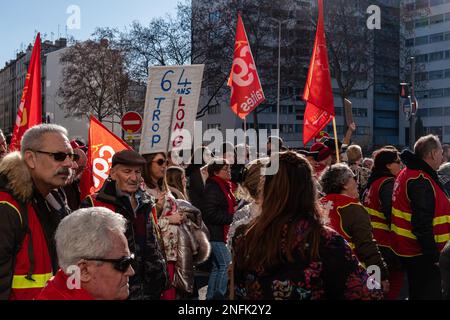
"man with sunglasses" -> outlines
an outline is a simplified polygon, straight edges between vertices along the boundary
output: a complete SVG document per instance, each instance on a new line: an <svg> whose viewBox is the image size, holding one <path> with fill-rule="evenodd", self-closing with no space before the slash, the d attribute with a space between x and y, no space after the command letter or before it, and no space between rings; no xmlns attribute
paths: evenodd
<svg viewBox="0 0 450 320"><path fill-rule="evenodd" d="M53 240L56 229L61 219L69 213L67 206L61 205L60 210L55 210L54 204L48 202L48 198L57 199L61 203L57 192L52 195L52 191L66 185L76 159L67 137L67 130L61 126L50 124L42 124L29 129L25 133L21 142L21 151L8 154L0 164L0 299L21 300L33 300L47 282L58 269L55 245Z"/></svg>
<svg viewBox="0 0 450 320"><path fill-rule="evenodd" d="M126 218L128 222L125 234L131 251L136 254L136 262L133 266L136 272L135 276L130 279L130 300L157 300L168 285L168 276L166 263L159 234L159 229L156 218L156 211L154 199L141 190L142 172L146 161L140 154L131 150L125 150L115 154L112 159L112 166L110 175L99 192L89 196L82 202L82 207L106 207Z"/></svg>
<svg viewBox="0 0 450 320"><path fill-rule="evenodd" d="M62 220L55 235L58 260L61 267L56 276L51 279L36 300L126 300L129 294L129 278L135 274L132 267L133 257L128 247L127 240L124 235L126 228L126 218L105 208L89 208L76 211Z"/></svg>

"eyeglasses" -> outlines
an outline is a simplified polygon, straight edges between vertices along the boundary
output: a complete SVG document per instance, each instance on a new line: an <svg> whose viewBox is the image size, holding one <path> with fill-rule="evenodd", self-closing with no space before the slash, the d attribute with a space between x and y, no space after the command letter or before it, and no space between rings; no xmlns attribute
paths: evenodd
<svg viewBox="0 0 450 320"><path fill-rule="evenodd" d="M112 259L96 258L98 257L92 258L81 258L84 260L91 261L95 261L112 263L113 267L118 271L124 273L127 271L130 266L130 265L134 263L134 254L130 255L132 256L124 256L118 259Z"/></svg>
<svg viewBox="0 0 450 320"><path fill-rule="evenodd" d="M164 164L167 165L169 164L169 161L164 159L160 159L156 161L152 161L153 163L157 163L159 166L163 166Z"/></svg>
<svg viewBox="0 0 450 320"><path fill-rule="evenodd" d="M73 161L78 161L80 158L79 154L67 153L61 152L57 152L55 153L42 151L32 150L34 152L48 155L53 157L55 161L62 162L66 160L68 156Z"/></svg>

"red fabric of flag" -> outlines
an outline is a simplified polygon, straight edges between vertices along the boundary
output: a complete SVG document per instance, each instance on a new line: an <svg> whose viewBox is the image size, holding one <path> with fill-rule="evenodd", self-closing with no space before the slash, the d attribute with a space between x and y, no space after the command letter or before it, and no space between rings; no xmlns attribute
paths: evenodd
<svg viewBox="0 0 450 320"><path fill-rule="evenodd" d="M256 68L255 62L252 54L242 19L240 14L238 14L238 20L237 24L234 57L233 63L228 83L228 86L231 87L231 110L235 113L243 120L249 114L261 103L266 100L264 94Z"/></svg>
<svg viewBox="0 0 450 320"><path fill-rule="evenodd" d="M85 170L80 180L81 199L84 199L88 195L99 191L103 185L104 181L108 178L114 154L125 149L131 149L131 147L109 130L97 119L91 115L89 133L89 139L88 162Z"/></svg>
<svg viewBox="0 0 450 320"><path fill-rule="evenodd" d="M34 45L28 70L26 77L22 95L16 118L16 122L14 127L13 134L10 146L10 151L19 151L21 146L21 139L24 134L29 128L42 123L42 102L41 79L41 44L40 33L38 33Z"/></svg>
<svg viewBox="0 0 450 320"><path fill-rule="evenodd" d="M323 6L323 0L318 0L319 12L315 43L312 56L308 75L303 97L306 103L306 108L304 116L304 120L303 141L305 145L319 133L333 118L335 114L333 96L326 43L324 29Z"/></svg>

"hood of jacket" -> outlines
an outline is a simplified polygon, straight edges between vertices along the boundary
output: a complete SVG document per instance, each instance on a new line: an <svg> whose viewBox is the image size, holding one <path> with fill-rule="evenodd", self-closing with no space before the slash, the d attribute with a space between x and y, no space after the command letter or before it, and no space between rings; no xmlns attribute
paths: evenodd
<svg viewBox="0 0 450 320"><path fill-rule="evenodd" d="M405 165L408 168L412 170L421 170L427 173L435 181L437 185L439 185L442 190L445 190L442 184L439 179L437 172L431 167L422 159L410 151L409 150L405 150L401 153L400 157L402 161Z"/></svg>
<svg viewBox="0 0 450 320"><path fill-rule="evenodd" d="M23 159L19 152L14 152L7 155L1 160L0 165L0 189L7 190L15 197L22 201L27 201L32 197L33 193L33 183L32 178L30 172Z"/></svg>

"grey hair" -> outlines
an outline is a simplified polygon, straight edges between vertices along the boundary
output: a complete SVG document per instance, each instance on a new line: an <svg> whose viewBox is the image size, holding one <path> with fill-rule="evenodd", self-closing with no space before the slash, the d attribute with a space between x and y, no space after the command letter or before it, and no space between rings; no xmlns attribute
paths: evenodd
<svg viewBox="0 0 450 320"><path fill-rule="evenodd" d="M448 177L450 177L450 162L445 162L447 163L442 164L439 169L438 172L439 174L444 175Z"/></svg>
<svg viewBox="0 0 450 320"><path fill-rule="evenodd" d="M65 217L58 226L55 236L58 261L60 266L63 271L67 271L68 267L75 265L83 258L104 257L112 250L113 244L111 240L111 232L116 232L125 233L126 227L126 219L119 214L115 213L109 209L101 207L94 207L92 208L80 209Z"/></svg>
<svg viewBox="0 0 450 320"><path fill-rule="evenodd" d="M41 149L43 140L43 136L48 133L59 133L68 138L68 131L63 127L59 125L53 124L41 124L28 129L25 133L22 138L21 143L21 153L24 157L25 151L30 150L37 150Z"/></svg>
<svg viewBox="0 0 450 320"><path fill-rule="evenodd" d="M350 179L354 177L352 170L346 164L340 163L331 166L327 169L323 173L320 178L320 182L322 187L322 191L326 194L340 194L342 191L344 186Z"/></svg>

